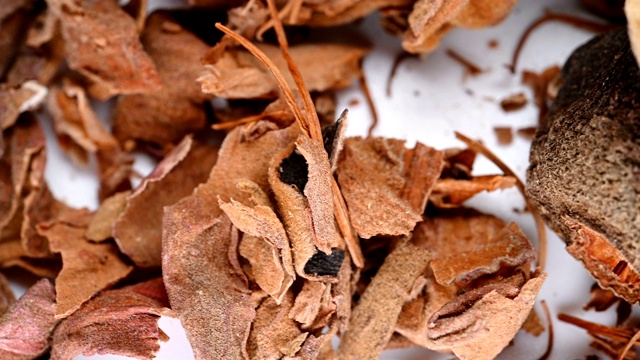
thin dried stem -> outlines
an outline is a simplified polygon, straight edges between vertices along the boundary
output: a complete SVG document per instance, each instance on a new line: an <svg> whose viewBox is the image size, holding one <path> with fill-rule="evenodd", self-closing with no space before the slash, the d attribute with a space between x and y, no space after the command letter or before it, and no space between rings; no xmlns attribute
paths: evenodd
<svg viewBox="0 0 640 360"><path fill-rule="evenodd" d="M544 271L546 265L547 249L547 240L545 224L541 217L526 195L524 184L520 178L503 162L494 154L480 142L472 139L458 132L455 132L456 138L464 142L468 147L477 152L482 154L490 160L503 171L505 175L513 176L516 180L516 185L523 197L527 206L531 212L535 222L538 235L539 243L538 270Z"/></svg>
<svg viewBox="0 0 640 360"><path fill-rule="evenodd" d="M483 69L478 66L455 51L451 49L447 49L446 54L451 58L456 61L464 67L467 73L472 76L478 75L483 72Z"/></svg>
<svg viewBox="0 0 640 360"><path fill-rule="evenodd" d="M359 82L366 101L371 113L372 121L367 133L368 137L371 137L373 132L377 125L379 120L377 111L368 86L366 78L364 72L361 72L359 79Z"/></svg>
<svg viewBox="0 0 640 360"><path fill-rule="evenodd" d="M548 342L546 350L544 354L537 360L545 360L549 358L551 354L553 348L554 340L554 330L553 326L552 319L548 306L545 300L541 300L541 305L543 308L548 326Z"/></svg>
<svg viewBox="0 0 640 360"><path fill-rule="evenodd" d="M404 51L396 55L396 56L392 65L389 76L387 79L386 88L386 94L389 98L392 94L392 83L394 78L396 77L399 66L404 60L411 58L416 58L417 55Z"/></svg>
<svg viewBox="0 0 640 360"><path fill-rule="evenodd" d="M566 322L586 330L591 334L600 335L621 342L625 342L634 337L632 331L598 324L581 319L565 314L558 314L558 319L564 322ZM640 345L637 338L635 341L636 345Z"/></svg>
<svg viewBox="0 0 640 360"><path fill-rule="evenodd" d="M597 33L604 33L620 26L617 25L613 25L595 22L572 15L566 14L556 13L546 10L543 16L535 21L525 30L520 39L513 54L511 64L507 66L512 73L515 73L519 57L523 47L530 35L540 26L551 21L557 21L574 26L575 27Z"/></svg>
<svg viewBox="0 0 640 360"><path fill-rule="evenodd" d="M318 116L309 92L306 87L301 73L290 55L288 47L288 43L284 29L278 15L274 0L269 0L267 1L273 20L274 18L274 28L276 32L281 51L300 94L302 98L305 113L306 117L303 125L308 129L309 137L315 140L322 142L322 134Z"/></svg>
<svg viewBox="0 0 640 360"><path fill-rule="evenodd" d="M639 329L627 343L624 348L619 355L618 354L617 360L623 360L629 351L640 339L640 331Z"/></svg>
<svg viewBox="0 0 640 360"><path fill-rule="evenodd" d="M271 18L262 25L256 32L256 38L262 42L264 33L273 27L275 22L275 18ZM292 12L293 8L295 4L295 1L287 1L278 14L277 18L282 19Z"/></svg>
<svg viewBox="0 0 640 360"><path fill-rule="evenodd" d="M261 62L262 62L272 74L281 90L286 101L301 129L305 135L310 136L309 130L306 125L306 121L297 105L292 91L279 69L276 66L265 54L248 40L220 23L216 23L215 26L219 29L242 45L244 47Z"/></svg>
<svg viewBox="0 0 640 360"><path fill-rule="evenodd" d="M267 119L280 117L284 116L288 113L283 110L279 110L268 113L248 116L238 119L214 124L210 127L215 130L230 130L238 126Z"/></svg>

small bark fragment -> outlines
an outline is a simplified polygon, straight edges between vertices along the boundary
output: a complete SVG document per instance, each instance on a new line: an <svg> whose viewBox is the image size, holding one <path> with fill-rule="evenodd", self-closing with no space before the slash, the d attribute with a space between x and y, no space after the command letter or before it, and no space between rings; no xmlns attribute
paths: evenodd
<svg viewBox="0 0 640 360"><path fill-rule="evenodd" d="M90 81L89 93L97 99L104 100L118 94L125 94L151 92L160 88L162 84L153 63L143 49L138 37L135 21L114 2L110 0L103 0L79 4L63 0L47 0L49 7L60 20L61 30L65 43L65 51L67 62L70 68L79 72Z"/></svg>
<svg viewBox="0 0 640 360"><path fill-rule="evenodd" d="M518 93L509 96L503 99L500 103L501 106L504 111L507 112L515 111L521 109L527 105L527 99L524 93Z"/></svg>
<svg viewBox="0 0 640 360"><path fill-rule="evenodd" d="M38 232L47 238L52 251L62 254L63 267L56 279L56 318L64 318L76 311L84 303L100 291L113 285L130 273L134 268L121 259L117 246L112 243L104 243L98 244L89 242L84 235L91 215L84 211L73 211L65 214L66 219L62 219L48 223L38 224ZM87 281L90 277L91 281Z"/></svg>
<svg viewBox="0 0 640 360"><path fill-rule="evenodd" d="M113 237L113 227L116 221L125 208L127 203L127 198L131 195L131 191L123 191L115 194L103 201L99 208L93 216L87 228L85 235L86 239L96 242L100 242Z"/></svg>
<svg viewBox="0 0 640 360"><path fill-rule="evenodd" d="M210 171L217 158L217 146L187 137L158 164L154 170L128 198L126 206L113 226L113 235L120 249L126 255L138 266L144 268L161 266L162 222L163 210L165 206L172 205L184 197L190 194L197 185L206 181Z"/></svg>
<svg viewBox="0 0 640 360"><path fill-rule="evenodd" d="M397 319L416 279L425 269L431 257L430 252L406 240L399 243L396 248L390 253L353 310L352 316L349 322L349 331L344 334L339 349L339 358L344 359L369 359L378 357L393 333Z"/></svg>
<svg viewBox="0 0 640 360"><path fill-rule="evenodd" d="M58 322L54 315L55 290L53 285L48 279L42 279L32 286L0 319L0 358L8 360L28 360L37 358L45 353L50 347L50 336Z"/></svg>
<svg viewBox="0 0 640 360"><path fill-rule="evenodd" d="M124 95L119 98L115 108L113 133L121 144L130 141L140 141L162 147L177 143L186 135L206 127L209 122L206 103L212 96L202 92L196 80L202 72L202 65L200 61L209 48L201 39L178 23L175 17L166 11L157 11L149 16L145 29L141 36L141 41L156 67L163 85L159 90L148 93Z"/></svg>
<svg viewBox="0 0 640 360"><path fill-rule="evenodd" d="M100 354L109 354L132 357L139 359L153 359L160 346L159 341L165 341L169 339L158 326L159 316L168 312L166 301L163 301L164 288L161 281L155 280L145 282L115 290L106 291L86 303L78 310L60 323L53 333L51 359L56 360L71 359L79 355L90 356ZM160 300L156 297L150 294L160 294Z"/></svg>
<svg viewBox="0 0 640 360"><path fill-rule="evenodd" d="M212 52L207 58L209 65L206 73L199 80L202 85L202 91L221 97L235 99L258 98L274 98L278 96L278 86L267 69L254 57L246 50L239 48L214 48ZM308 91L321 91L346 87L355 79L360 76L360 61L368 50L368 46L359 44L319 43L306 43L290 47L291 56L293 60L299 67ZM293 78L285 71L287 64L277 46L259 43L255 45L266 54L282 72L289 86L295 85ZM220 43L219 47L225 44Z"/></svg>
<svg viewBox="0 0 640 360"><path fill-rule="evenodd" d="M431 190L440 174L443 166L443 156L442 152L418 143L414 149L406 149L402 140L375 138L350 138L345 141L344 148L336 173L340 187L348 207L349 216L354 227L360 237L367 238L380 234L385 235L406 235L411 232L421 217Z"/></svg>
<svg viewBox="0 0 640 360"><path fill-rule="evenodd" d="M15 304L15 297L9 285L7 278L0 272L0 319L4 315L11 305Z"/></svg>
<svg viewBox="0 0 640 360"><path fill-rule="evenodd" d="M31 80L25 82L18 86L13 87L6 84L0 85L0 114L2 114L2 120L0 123L0 127L3 131L14 125L20 114L26 111L31 111L36 109L42 104L48 93L48 89L35 81Z"/></svg>
<svg viewBox="0 0 640 360"><path fill-rule="evenodd" d="M497 140L499 145L510 145L513 141L513 129L510 127L495 127L493 128L495 135L496 133Z"/></svg>
<svg viewBox="0 0 640 360"><path fill-rule="evenodd" d="M184 327L197 359L242 359L248 357L246 346L252 322L255 317L254 307L247 284L239 277L234 274L226 254L230 245L232 226L225 214L215 219L208 213L202 199L197 197L190 197L167 209L164 216L163 265L163 277L172 307L177 313Z"/></svg>
<svg viewBox="0 0 640 360"><path fill-rule="evenodd" d="M429 199L434 205L440 208L453 208L462 206L464 202L479 193L484 191L491 192L499 189L512 188L516 183L516 179L510 176L492 175L476 176L469 180L465 179L459 179L447 178L438 180L433 188L432 192Z"/></svg>

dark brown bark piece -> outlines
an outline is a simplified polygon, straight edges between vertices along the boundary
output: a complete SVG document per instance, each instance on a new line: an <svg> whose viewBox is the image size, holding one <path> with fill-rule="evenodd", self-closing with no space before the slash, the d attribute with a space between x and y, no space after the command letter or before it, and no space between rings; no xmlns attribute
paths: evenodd
<svg viewBox="0 0 640 360"><path fill-rule="evenodd" d="M527 193L549 226L567 242L569 252L583 263L602 287L611 289L631 303L640 302L640 241L640 123L636 104L640 99L640 74L625 29L597 37L576 50L566 63L562 72L563 85L532 145L529 169L527 173ZM622 260L629 265L624 268L616 268Z"/></svg>

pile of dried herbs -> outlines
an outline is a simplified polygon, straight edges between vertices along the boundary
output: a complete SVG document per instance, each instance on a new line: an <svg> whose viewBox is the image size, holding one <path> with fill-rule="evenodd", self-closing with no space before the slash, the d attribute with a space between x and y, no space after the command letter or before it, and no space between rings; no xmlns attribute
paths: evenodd
<svg viewBox="0 0 640 360"><path fill-rule="evenodd" d="M71 359L77 355L112 354L151 359L167 337L157 325L161 315L180 318L197 359L376 359L383 350L418 346L469 359L492 359L500 353L522 327L538 335L542 331L533 304L545 278L543 263L517 225L463 206L476 193L523 185L496 159L504 174L473 176L473 164L479 153L492 157L481 144L460 136L470 147L438 150L420 143L409 149L402 140L373 137L345 138L348 112L336 117L334 91L364 77L360 65L372 45L350 23L378 10L384 28L401 37L403 48L412 53L429 53L454 26L476 28L495 24L510 12L516 1L335 0L245 1L191 0L184 10L159 10L147 15L147 1L133 0L121 7L115 0L1 0L0 13L0 268L20 267L42 278L17 301L0 273L0 359L34 359L48 353L51 359ZM47 153L44 133L34 113L52 124L60 146L80 165L95 161L100 185L98 211L72 208L53 196L43 177ZM133 151L142 151L158 159L157 167L133 189ZM106 130L91 105L91 100L115 99L112 131ZM227 99L224 107L212 107L213 98ZM339 346L333 348L331 339L340 337Z"/></svg>

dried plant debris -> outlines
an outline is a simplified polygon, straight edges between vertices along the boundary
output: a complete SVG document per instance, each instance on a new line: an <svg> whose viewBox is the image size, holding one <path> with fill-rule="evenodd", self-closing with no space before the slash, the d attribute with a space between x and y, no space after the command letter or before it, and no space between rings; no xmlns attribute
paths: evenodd
<svg viewBox="0 0 640 360"><path fill-rule="evenodd" d="M518 93L509 96L500 101L500 106L505 112L509 112L518 110L523 108L528 103L527 99L523 93Z"/></svg>
<svg viewBox="0 0 640 360"><path fill-rule="evenodd" d="M56 281L41 280L16 303L0 274L0 358L30 359L46 354L53 360L107 353L150 360L168 338L157 326L161 314L180 318L197 359L331 359L376 358L388 348L421 347L453 354L462 360L495 358L526 322L534 325L532 306L546 274L533 270L535 252L517 226L462 206L477 193L512 187L517 181L511 174L473 176L476 149L437 150L420 143L409 149L402 140L375 137L345 139L347 110L336 120L334 90L364 80L361 65L372 45L360 38L351 26L336 27L380 9L384 27L403 37L404 48L415 54L432 51L445 33L458 26L474 28L495 24L511 11L513 0L488 5L481 1L340 0L336 1L241 2L193 1L189 4L211 9L160 10L146 16L147 0L133 0L122 7L112 0L48 0L35 6L22 1L0 7L0 47L11 55L0 55L0 112L0 267L18 266ZM74 209L52 197L44 178L46 155L44 134L31 113L44 101L60 146L79 163L97 164L100 187L98 210ZM144 150L160 160L153 171L132 190L132 150ZM116 97L112 129L95 114L93 101ZM611 271L625 277L632 264L620 262ZM211 105L214 97L226 98L227 106ZM628 307L619 304L620 319L628 317ZM286 37L282 24L296 25ZM331 347L335 335L342 339L339 348Z"/></svg>
<svg viewBox="0 0 640 360"><path fill-rule="evenodd" d="M637 326L621 325L615 327L603 325L591 322L566 314L558 314L558 319L579 327L587 331L592 338L592 343L589 345L595 349L603 352L613 359L626 360L631 360L637 357L636 352L632 349L633 345L640 345L640 341L638 337L638 330Z"/></svg>
<svg viewBox="0 0 640 360"><path fill-rule="evenodd" d="M78 2L63 0L47 0L49 8L59 20L64 41L65 55L69 67L83 75L90 84L88 91L95 98L104 100L118 94L144 93L158 90L163 84L152 61L144 51L138 37L136 22L114 2L110 0L101 0L93 2L84 1Z"/></svg>
<svg viewBox="0 0 640 360"><path fill-rule="evenodd" d="M345 141L343 154L340 158L336 173L341 190L347 203L350 220L361 238L369 238L376 235L408 235L420 220L433 186L440 175L443 164L443 156L441 152L419 143L412 149L405 149L404 141L380 138L350 138Z"/></svg>
<svg viewBox="0 0 640 360"><path fill-rule="evenodd" d="M199 79L202 85L203 92L226 98L235 99L276 98L279 94L278 86L267 69L252 55L248 51L238 47L230 47L224 42L220 42L207 57L208 64L206 73ZM368 51L369 45L357 42L345 43L331 42L305 43L290 47L291 56L300 69L306 86L309 91L323 91L346 87L354 80L361 76L360 64L363 57ZM287 69L287 64L278 47L270 44L259 43L255 44L283 72ZM284 75L290 86L295 86L294 79L290 76Z"/></svg>
<svg viewBox="0 0 640 360"><path fill-rule="evenodd" d="M234 269L232 261L237 262L237 249L232 246L234 236L238 236L225 214L216 218L207 213L202 198L193 197L182 201L167 210L164 220L163 278L166 285L172 309L176 311L186 331L193 348L196 359L210 359L215 358L238 359L247 357L247 342L251 326L256 314L246 278L241 269Z"/></svg>
<svg viewBox="0 0 640 360"><path fill-rule="evenodd" d="M563 69L562 78L563 85L532 145L531 162L527 175L527 192L545 220L568 243L567 250L584 264L602 287L610 289L630 303L639 303L640 261L638 250L640 188L637 163L640 146L640 129L633 113L639 80L635 76L638 68L625 31L620 30L595 38L575 51ZM598 99L595 103L584 99ZM620 74L635 74L630 76Z"/></svg>
<svg viewBox="0 0 640 360"><path fill-rule="evenodd" d="M116 245L112 243L92 243L85 238L86 228L92 215L83 211L69 211L62 219L49 223L41 223L38 227L38 232L47 238L53 252L61 253L63 265L61 272L56 278L56 309L55 314L57 318L64 318L75 312L81 305L102 290L112 286L129 274L134 269L122 259ZM87 281L87 277L91 277L91 281Z"/></svg>
<svg viewBox="0 0 640 360"><path fill-rule="evenodd" d="M84 304L81 308L65 319L58 325L52 335L51 360L57 360L70 359L80 355L88 356L100 354L109 354L132 357L139 359L153 359L155 354L160 348L159 341L167 341L168 337L158 326L159 316L169 313L164 295L164 287L160 278L118 289L105 291Z"/></svg>
<svg viewBox="0 0 640 360"><path fill-rule="evenodd" d="M217 146L193 138L188 136L179 144L159 163L151 174L145 178L135 191L128 198L124 208L113 225L113 235L121 251L131 259L140 268L157 267L161 266L162 222L163 210L165 206L172 205L184 197L192 193L194 188L207 180L210 170L217 158Z"/></svg>
<svg viewBox="0 0 640 360"><path fill-rule="evenodd" d="M493 129L495 134L496 134L498 144L501 145L510 145L513 141L513 129L510 127L494 127Z"/></svg>
<svg viewBox="0 0 640 360"><path fill-rule="evenodd" d="M15 303L15 297L9 285L7 278L0 272L0 317L4 314L13 303Z"/></svg>
<svg viewBox="0 0 640 360"><path fill-rule="evenodd" d="M49 349L51 335L59 320L54 317L55 291L53 284L47 279L42 279L35 284L14 304L8 310L0 319L0 358L10 360L23 360L34 359L44 354Z"/></svg>
<svg viewBox="0 0 640 360"><path fill-rule="evenodd" d="M115 108L113 133L122 145L130 141L140 141L153 144L162 148L172 144L177 144L185 135L204 128L209 122L206 101L213 97L202 92L196 80L202 72L201 59L210 48L206 43L180 24L172 14L166 11L153 12L147 19L145 28L141 36L141 41L155 66L162 82L162 87L150 93L125 95L120 97Z"/></svg>

